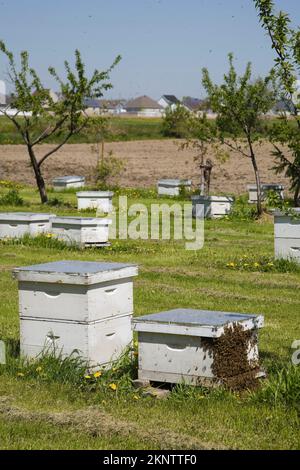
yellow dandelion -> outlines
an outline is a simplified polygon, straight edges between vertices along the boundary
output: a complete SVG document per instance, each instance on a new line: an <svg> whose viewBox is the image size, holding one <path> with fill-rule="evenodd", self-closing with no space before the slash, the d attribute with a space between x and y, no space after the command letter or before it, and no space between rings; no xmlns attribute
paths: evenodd
<svg viewBox="0 0 300 470"><path fill-rule="evenodd" d="M16 376L20 377L24 377L25 374L20 372L16 374L18 375Z"/></svg>
<svg viewBox="0 0 300 470"><path fill-rule="evenodd" d="M118 386L114 383L110 383L112 384L109 384L109 388L114 391L116 391L117 387Z"/></svg>
<svg viewBox="0 0 300 470"><path fill-rule="evenodd" d="M97 378L101 376L102 374L102 372L98 371L94 373L94 377Z"/></svg>
<svg viewBox="0 0 300 470"><path fill-rule="evenodd" d="M229 267L234 267L237 265L233 262L231 262L226 265Z"/></svg>
<svg viewBox="0 0 300 470"><path fill-rule="evenodd" d="M91 379L91 376L89 375L85 375L84 378L88 380L89 379Z"/></svg>
<svg viewBox="0 0 300 470"><path fill-rule="evenodd" d="M257 267L261 265L257 262L255 262L254 265L254 267Z"/></svg>
<svg viewBox="0 0 300 470"><path fill-rule="evenodd" d="M42 367L40 366L36 368L36 372L41 372L42 371Z"/></svg>
<svg viewBox="0 0 300 470"><path fill-rule="evenodd" d="M134 341L134 346L137 347L138 347L138 341Z"/></svg>
<svg viewBox="0 0 300 470"><path fill-rule="evenodd" d="M133 398L133 399L138 400L139 400L140 397L138 395L134 395Z"/></svg>

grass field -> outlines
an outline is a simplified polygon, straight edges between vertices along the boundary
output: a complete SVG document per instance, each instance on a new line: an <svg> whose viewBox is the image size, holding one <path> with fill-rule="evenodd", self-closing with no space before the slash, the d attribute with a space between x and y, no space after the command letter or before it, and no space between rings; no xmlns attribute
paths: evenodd
<svg viewBox="0 0 300 470"><path fill-rule="evenodd" d="M16 350L19 336L17 285L10 274L13 267L64 259L101 260L135 263L139 264L139 275L134 282L134 315L147 314L178 307L185 307L264 314L265 326L260 332L260 351L262 363L269 374L260 391L241 394L180 386L174 388L166 401L143 397L130 386L130 378L134 372L134 364L122 366L87 385L80 367L61 369L50 361L39 364L23 365L12 351L7 366L0 366L0 448L5 449L186 449L219 448L246 449L300 449L300 411L299 406L300 366L291 368L292 342L300 339L300 270L292 264L272 264L273 250L273 220L267 217L259 221L237 218L205 222L205 246L200 251L186 251L182 241L119 240L112 242L112 247L98 250L83 250L61 247L52 240L25 240L17 244L0 241L0 338L11 345L11 351ZM0 210L49 211L49 207L42 207L34 190L26 188L20 191L27 205L23 207L1 206ZM56 214L77 214L75 193L69 192L58 196L67 204L50 208ZM127 191L129 202L142 202L148 205L158 201L153 192ZM116 383L116 391L109 386ZM167 199L159 202L172 202Z"/></svg>
<svg viewBox="0 0 300 470"><path fill-rule="evenodd" d="M158 139L164 138L162 131L162 120L159 118L124 117L113 117L111 120L111 125L112 137L105 140L110 141L126 141L135 140ZM0 116L0 145L7 144L20 144L24 143L21 137L17 131L13 123L3 116ZM96 141L94 137L90 132L84 131L80 134L72 137L69 141L69 143L92 143ZM57 138L49 138L44 142L53 143L57 143ZM61 137L60 135L58 142L60 142Z"/></svg>

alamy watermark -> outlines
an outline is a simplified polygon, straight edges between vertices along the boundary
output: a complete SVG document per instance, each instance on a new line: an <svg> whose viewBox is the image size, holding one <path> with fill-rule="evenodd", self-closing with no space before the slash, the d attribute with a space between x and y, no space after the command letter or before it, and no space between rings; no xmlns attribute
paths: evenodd
<svg viewBox="0 0 300 470"><path fill-rule="evenodd" d="M112 221L110 226L109 239L113 240L117 238L121 240L131 239L154 240L185 240L185 248L188 250L198 250L204 247L204 206L199 204L193 209L191 204L189 203L180 204L175 202L171 205L165 203L161 204L152 203L149 207L141 203L134 203L129 206L127 196L119 196L119 211L113 209L109 216ZM197 213L197 218L193 218L193 210ZM100 210L96 214L100 216Z"/></svg>
<svg viewBox="0 0 300 470"><path fill-rule="evenodd" d="M292 344L291 348L297 350L292 354L292 358L291 359L293 364L295 365L299 365L300 363L300 340L295 340Z"/></svg>

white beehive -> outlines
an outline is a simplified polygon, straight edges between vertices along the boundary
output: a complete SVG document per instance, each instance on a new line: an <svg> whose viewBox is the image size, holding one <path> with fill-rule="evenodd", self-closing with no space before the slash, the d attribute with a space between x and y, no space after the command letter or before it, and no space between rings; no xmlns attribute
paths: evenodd
<svg viewBox="0 0 300 470"><path fill-rule="evenodd" d="M180 189L184 186L185 190L190 191L191 187L191 180L171 179L162 179L158 181L157 185L158 191L158 195L177 196L181 195L180 194Z"/></svg>
<svg viewBox="0 0 300 470"><path fill-rule="evenodd" d="M102 246L108 243L109 233L109 226L112 222L111 219L105 218L91 218L69 217L56 217L52 223L52 234L58 239L63 241L68 244L75 244L82 247L89 246Z"/></svg>
<svg viewBox="0 0 300 470"><path fill-rule="evenodd" d="M112 210L112 198L114 193L110 191L83 191L77 193L78 209L79 210L92 209L96 209L100 210L104 213L110 213Z"/></svg>
<svg viewBox="0 0 300 470"><path fill-rule="evenodd" d="M58 177L54 178L52 182L53 183L53 187L55 191L58 191L70 188L75 188L84 187L85 183L85 179L83 176L71 175L70 176L66 176Z"/></svg>
<svg viewBox="0 0 300 470"><path fill-rule="evenodd" d="M138 331L139 351L139 379L153 381L175 383L183 382L193 384L197 384L216 379L213 372L214 350L214 339L219 338L224 332L224 327L239 323L246 330L252 330L251 339L248 346L248 356L249 364L258 362L257 329L263 326L263 316L201 310L183 309L177 309L155 314L134 318L132 322L134 331Z"/></svg>
<svg viewBox="0 0 300 470"><path fill-rule="evenodd" d="M205 218L221 218L230 213L234 201L234 197L224 196L204 196L199 195L195 196L192 196L192 205L193 217L198 218L203 218L203 213ZM200 207L202 204L203 208Z"/></svg>
<svg viewBox="0 0 300 470"><path fill-rule="evenodd" d="M295 208L291 210L297 217L293 217L293 214L285 214L279 211L274 211L274 238L275 258L279 259L279 258L295 260L295 261L300 262L300 208Z"/></svg>
<svg viewBox="0 0 300 470"><path fill-rule="evenodd" d="M133 308L133 277L137 275L137 266L119 263L84 262L78 261L62 261L18 268L14 269L14 276L18 279L19 297L21 355L32 359L44 351L61 352L64 356L69 355L75 350L93 366L107 364L118 357L132 340L131 323Z"/></svg>
<svg viewBox="0 0 300 470"><path fill-rule="evenodd" d="M284 186L279 184L262 184L261 187L261 192L262 200L265 200L269 191L273 191L277 193L280 199L283 200L284 198ZM251 203L257 203L257 185L253 184L254 185L248 185L247 188L249 195L248 202Z"/></svg>
<svg viewBox="0 0 300 470"><path fill-rule="evenodd" d="M51 231L52 221L55 215L40 213L12 212L10 213L0 213L0 238L20 238L27 234L31 236L35 236L39 234L49 232Z"/></svg>

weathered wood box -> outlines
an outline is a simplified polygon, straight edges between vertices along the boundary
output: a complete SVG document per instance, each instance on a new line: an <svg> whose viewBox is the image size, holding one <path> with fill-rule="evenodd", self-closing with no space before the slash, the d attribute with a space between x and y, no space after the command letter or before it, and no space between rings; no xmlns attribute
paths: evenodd
<svg viewBox="0 0 300 470"><path fill-rule="evenodd" d="M56 217L52 223L52 234L58 239L63 241L68 244L74 244L82 247L95 246L104 246L108 243L109 235L109 226L112 222L111 219L106 218L60 217Z"/></svg>
<svg viewBox="0 0 300 470"><path fill-rule="evenodd" d="M132 320L133 330L138 332L139 352L139 379L146 381L153 381L175 383L184 382L190 384L211 384L222 379L218 372L220 368L220 362L218 354L218 341L223 338L227 331L231 331L232 344L229 348L227 345L228 355L224 357L223 349L224 371L225 376L228 368L238 375L245 373L245 368L253 371L258 369L258 351L257 332L263 325L263 316L201 310L183 309L177 309L135 318ZM245 333L243 350L238 350L237 345L241 346L241 337ZM233 364L232 356L237 357L241 361ZM241 329L235 332L234 328Z"/></svg>
<svg viewBox="0 0 300 470"><path fill-rule="evenodd" d="M280 199L283 200L284 198L284 186L279 184L261 184L262 201L266 199L269 191L273 191L277 193ZM257 203L257 184L247 185L248 194L249 192L248 201L250 203Z"/></svg>
<svg viewBox="0 0 300 470"><path fill-rule="evenodd" d="M83 191L77 193L78 209L79 210L92 209L96 209L100 210L104 213L110 213L113 207L112 204L112 198L114 193L110 191Z"/></svg>
<svg viewBox="0 0 300 470"><path fill-rule="evenodd" d="M61 352L65 356L69 355L75 350L93 366L107 364L118 357L132 340L131 321L133 310L133 278L138 272L137 266L119 263L109 263L70 261L56 262L17 268L13 272L18 281L19 297L21 355L32 359L43 352Z"/></svg>
<svg viewBox="0 0 300 470"><path fill-rule="evenodd" d="M203 214L205 218L221 218L230 213L234 201L234 197L224 196L204 196L199 195L195 196L192 196L192 207L193 217L198 218L203 218ZM200 207L202 204L203 208Z"/></svg>
<svg viewBox="0 0 300 470"><path fill-rule="evenodd" d="M84 187L85 185L85 177L81 176L73 175L69 175L71 176L66 176L58 177L54 178L52 182L54 190L59 191L71 188L75 188Z"/></svg>
<svg viewBox="0 0 300 470"><path fill-rule="evenodd" d="M39 234L51 231L52 221L55 215L40 213L42 214L37 213L15 212L17 213L10 212L12 213L0 213L0 238L20 238L27 234L31 236L35 236Z"/></svg>
<svg viewBox="0 0 300 470"><path fill-rule="evenodd" d="M178 179L162 179L158 181L157 185L158 191L158 195L167 196L179 196L181 188L183 188L187 191L190 191L192 182L190 181L192 180Z"/></svg>
<svg viewBox="0 0 300 470"><path fill-rule="evenodd" d="M293 214L286 214L282 212L278 211L274 211L274 238L275 258L280 260L280 258L293 260L299 262L300 262L300 208L293 208L292 211L296 216L295 218Z"/></svg>

